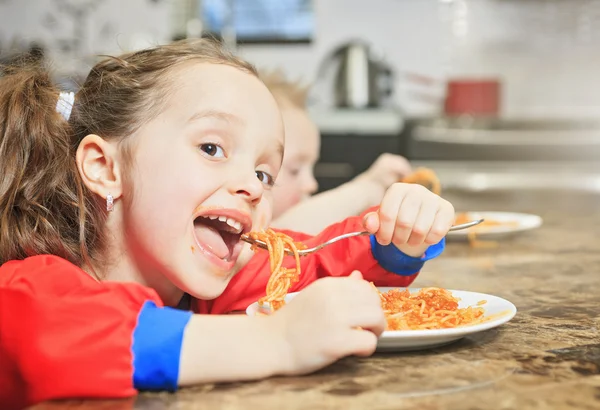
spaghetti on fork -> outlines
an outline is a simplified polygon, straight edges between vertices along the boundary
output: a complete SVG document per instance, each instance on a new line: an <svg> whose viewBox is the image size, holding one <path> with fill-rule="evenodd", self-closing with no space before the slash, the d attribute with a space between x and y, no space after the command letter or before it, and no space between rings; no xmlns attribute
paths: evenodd
<svg viewBox="0 0 600 410"><path fill-rule="evenodd" d="M259 240L267 244L267 249L269 256L271 275L267 284L265 297L259 299L259 303L262 307L268 305L273 312L279 309L285 304L285 297L292 285L298 281L301 273L300 257L297 250L305 248L304 244L294 242L292 238L287 235L280 232L276 232L271 229L265 231L257 232L251 232L247 235L252 239ZM283 267L283 261L287 250L291 251L294 256L296 264L296 268L287 268ZM256 251L256 245L251 248Z"/></svg>

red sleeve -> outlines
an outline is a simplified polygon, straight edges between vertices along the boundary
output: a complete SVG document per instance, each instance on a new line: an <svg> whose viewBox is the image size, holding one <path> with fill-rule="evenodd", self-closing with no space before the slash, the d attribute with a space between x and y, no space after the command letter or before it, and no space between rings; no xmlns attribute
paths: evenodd
<svg viewBox="0 0 600 410"><path fill-rule="evenodd" d="M290 292L295 292L304 288L319 278L330 276L346 276L355 270L360 270L365 279L373 282L378 286L403 287L409 286L419 273L409 276L402 276L389 272L382 268L372 254L369 236L364 235L347 239L328 246L317 252L301 258L301 273L299 282L293 286ZM232 280L222 295L211 301L196 301L195 310L199 313L221 314L242 310L265 295L266 286L270 276L268 253L264 251L258 251L250 261ZM332 225L314 237L293 231L280 230L294 239L312 247L340 234L363 230L363 215L351 217L339 223ZM288 257L284 263L285 267L293 267L295 263L293 257ZM372 208L364 213L372 211L377 208Z"/></svg>
<svg viewBox="0 0 600 410"><path fill-rule="evenodd" d="M19 261L8 262L0 267L0 402L8 408L19 408L43 401L65 398L117 398L135 395L132 377L132 336L140 310L147 300L162 306L161 300L154 291L137 284L125 283L98 282L77 267L62 259L52 256L42 255Z"/></svg>

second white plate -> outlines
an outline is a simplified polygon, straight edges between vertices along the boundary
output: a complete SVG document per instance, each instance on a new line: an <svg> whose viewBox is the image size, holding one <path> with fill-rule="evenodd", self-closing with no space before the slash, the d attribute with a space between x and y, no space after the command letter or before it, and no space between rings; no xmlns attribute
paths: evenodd
<svg viewBox="0 0 600 410"><path fill-rule="evenodd" d="M492 221L499 222L500 224L488 226L482 225L458 231L448 232L447 239L459 239L466 240L470 232L476 232L476 239L485 239L490 240L499 239L534 229L539 228L542 224L542 218L537 215L520 213L504 212L481 212L472 211L463 213L468 216L468 220L480 219L482 218L488 221Z"/></svg>

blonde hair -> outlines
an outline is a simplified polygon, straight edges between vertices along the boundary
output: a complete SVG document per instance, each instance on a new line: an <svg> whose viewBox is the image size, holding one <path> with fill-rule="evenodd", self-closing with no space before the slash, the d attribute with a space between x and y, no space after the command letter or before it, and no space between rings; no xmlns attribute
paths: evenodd
<svg viewBox="0 0 600 410"><path fill-rule="evenodd" d="M170 91L171 71L184 63L195 61L229 65L257 76L255 68L250 64L228 53L213 40L197 39L177 42L115 57L107 57L94 66L76 95L68 122L55 110L60 90L55 87L47 70L39 65L23 62L11 67L0 67L0 212L0 265L7 261L42 254L50 254L62 257L79 266L92 265L92 260L99 261L106 244L104 224L107 214L104 202L85 187L80 178L76 163L75 154L81 139L90 134L96 134L108 140L125 141L142 125L161 111ZM123 144L127 158L127 144Z"/></svg>
<svg viewBox="0 0 600 410"><path fill-rule="evenodd" d="M299 81L291 81L285 76L282 70L275 70L273 71L261 71L259 76L280 105L288 103L297 108L306 109L307 105L307 99L309 90L309 86Z"/></svg>

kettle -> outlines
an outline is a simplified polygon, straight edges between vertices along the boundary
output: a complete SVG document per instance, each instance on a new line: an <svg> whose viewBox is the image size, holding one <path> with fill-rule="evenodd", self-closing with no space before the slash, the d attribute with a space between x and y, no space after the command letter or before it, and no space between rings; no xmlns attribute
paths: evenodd
<svg viewBox="0 0 600 410"><path fill-rule="evenodd" d="M318 72L318 76L322 77L325 71L329 69L331 65L337 63L334 80L334 95L335 105L339 107L356 109L373 108L379 107L385 104L385 100L393 94L394 82L394 74L390 67L384 62L373 57L370 47L366 43L359 41L350 41L339 46L330 53L324 60Z"/></svg>

